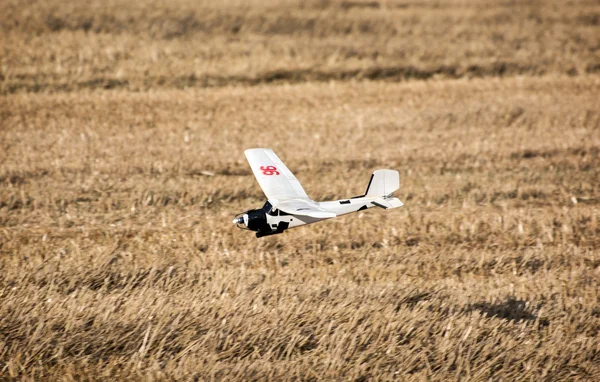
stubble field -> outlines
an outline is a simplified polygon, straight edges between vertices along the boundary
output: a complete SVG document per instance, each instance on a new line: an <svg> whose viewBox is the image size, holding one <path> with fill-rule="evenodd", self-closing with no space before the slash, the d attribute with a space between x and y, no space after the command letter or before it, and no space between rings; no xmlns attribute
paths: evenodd
<svg viewBox="0 0 600 382"><path fill-rule="evenodd" d="M596 1L561 2L315 1L220 2L164 1L0 1L0 379L38 380L600 380L600 3ZM403 208L390 211L375 209L260 239L231 225L232 215L264 204L264 197L243 156L244 148L273 147L315 200L338 199L363 193L373 169L392 168L400 171Z"/></svg>

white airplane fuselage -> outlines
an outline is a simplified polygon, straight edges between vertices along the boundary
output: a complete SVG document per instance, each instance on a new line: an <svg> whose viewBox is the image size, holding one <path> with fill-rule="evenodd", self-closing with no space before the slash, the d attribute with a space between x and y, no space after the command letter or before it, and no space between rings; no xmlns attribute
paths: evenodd
<svg viewBox="0 0 600 382"><path fill-rule="evenodd" d="M265 236L273 234L281 233L285 230L330 219L332 218L317 218L301 215L289 214L277 209L267 202L261 210L255 210L248 211L232 221L236 224L242 224L251 230L259 232L259 236ZM322 202L316 202L320 208L334 213L339 216L368 209L379 205L375 201L380 198L370 197L354 197L354 198ZM264 224L258 229L254 226L248 223L249 219L248 215L262 210L265 214L266 224L270 230L269 232Z"/></svg>
<svg viewBox="0 0 600 382"><path fill-rule="evenodd" d="M348 199L324 202L316 202L320 207L328 211L334 212L338 216L347 214L374 207L369 198L362 198ZM285 214L281 215L282 211L274 209L273 214L267 212L267 221L270 226L276 228L280 222L286 222L290 224L288 228L292 228L325 220L332 219L330 218L316 218L305 216L289 214Z"/></svg>

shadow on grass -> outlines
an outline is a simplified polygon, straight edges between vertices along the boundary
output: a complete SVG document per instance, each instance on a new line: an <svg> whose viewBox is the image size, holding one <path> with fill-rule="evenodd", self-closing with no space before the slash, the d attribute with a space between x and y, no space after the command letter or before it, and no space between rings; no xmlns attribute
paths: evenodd
<svg viewBox="0 0 600 382"><path fill-rule="evenodd" d="M504 302L495 303L483 302L472 304L467 307L467 311L473 311L475 310L487 314L488 317L494 317L517 322L520 321L535 321L537 317L528 306L526 301L509 296Z"/></svg>

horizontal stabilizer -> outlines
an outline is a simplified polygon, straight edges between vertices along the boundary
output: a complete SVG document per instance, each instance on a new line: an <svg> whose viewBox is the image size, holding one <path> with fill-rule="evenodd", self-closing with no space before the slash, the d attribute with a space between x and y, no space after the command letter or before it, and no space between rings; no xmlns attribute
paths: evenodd
<svg viewBox="0 0 600 382"><path fill-rule="evenodd" d="M378 198L372 201L371 203L379 207L386 209L398 208L404 205L398 198L385 198L381 197L383 198Z"/></svg>

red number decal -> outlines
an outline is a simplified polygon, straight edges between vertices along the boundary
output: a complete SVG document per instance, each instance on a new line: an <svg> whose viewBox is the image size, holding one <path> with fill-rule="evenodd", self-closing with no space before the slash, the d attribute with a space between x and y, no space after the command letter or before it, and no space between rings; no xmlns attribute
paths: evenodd
<svg viewBox="0 0 600 382"><path fill-rule="evenodd" d="M263 175L268 175L266 176L275 175L280 175L280 174L275 166L260 166L260 170L262 171Z"/></svg>

